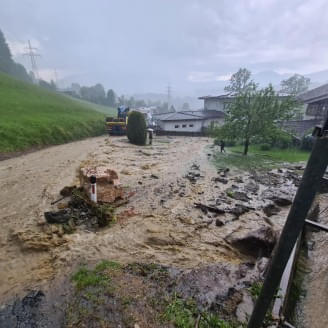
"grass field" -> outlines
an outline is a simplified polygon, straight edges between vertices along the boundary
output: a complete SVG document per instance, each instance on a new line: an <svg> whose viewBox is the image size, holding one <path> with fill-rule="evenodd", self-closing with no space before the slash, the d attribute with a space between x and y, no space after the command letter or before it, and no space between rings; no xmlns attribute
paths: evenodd
<svg viewBox="0 0 328 328"><path fill-rule="evenodd" d="M295 163L296 162L307 161L310 154L309 152L293 148L289 149L272 149L268 151L264 151L260 150L260 147L256 145L257 146L250 146L248 156L242 156L243 146L228 147L226 150L227 152L222 154L218 152L214 155L214 164L219 168L234 167L247 170L252 169L266 168L278 166L283 162Z"/></svg>
<svg viewBox="0 0 328 328"><path fill-rule="evenodd" d="M104 124L104 119L106 115L112 115L116 113L114 109L78 100L53 92L47 90L43 88L16 80L4 74L0 73L0 153L5 153L24 150L34 147L38 147L46 145L59 144L92 136L102 135L105 131Z"/></svg>

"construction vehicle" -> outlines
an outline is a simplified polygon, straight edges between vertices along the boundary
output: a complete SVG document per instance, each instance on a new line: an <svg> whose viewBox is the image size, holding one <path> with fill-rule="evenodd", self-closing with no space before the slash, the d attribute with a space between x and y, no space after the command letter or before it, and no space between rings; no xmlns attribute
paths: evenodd
<svg viewBox="0 0 328 328"><path fill-rule="evenodd" d="M126 135L128 118L128 115L130 108L122 105L117 108L117 118L113 117L107 117L106 120L106 127L109 134L110 135Z"/></svg>

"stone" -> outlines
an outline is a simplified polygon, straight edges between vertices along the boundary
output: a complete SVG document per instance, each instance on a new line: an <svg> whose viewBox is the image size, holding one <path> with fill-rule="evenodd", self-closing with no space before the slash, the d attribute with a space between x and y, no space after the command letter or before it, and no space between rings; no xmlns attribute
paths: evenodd
<svg viewBox="0 0 328 328"><path fill-rule="evenodd" d="M221 177L216 177L212 180L215 182L219 182L225 184L229 183L227 182L229 181L225 178Z"/></svg>
<svg viewBox="0 0 328 328"><path fill-rule="evenodd" d="M276 243L277 239L276 234L272 228L268 226L263 226L255 230L250 232L246 232L246 234L242 234L234 232L227 236L226 239L227 242L236 248L241 252L247 255L251 256L255 258L266 257L270 257L272 251Z"/></svg>
<svg viewBox="0 0 328 328"><path fill-rule="evenodd" d="M263 199L267 199L272 201L277 205L282 207L285 206L291 205L293 200L293 196L290 192L281 190L280 191L276 191L271 189L267 189L261 195Z"/></svg>
<svg viewBox="0 0 328 328"><path fill-rule="evenodd" d="M254 194L258 192L259 188L259 185L252 181L249 182L249 183L244 186L246 187L244 187L246 191Z"/></svg>
<svg viewBox="0 0 328 328"><path fill-rule="evenodd" d="M229 211L229 213L234 214L237 218L243 214L247 212L249 212L250 208L249 207L242 204L236 204L235 207L231 208Z"/></svg>
<svg viewBox="0 0 328 328"><path fill-rule="evenodd" d="M98 202L109 203L114 203L115 201L125 199L125 195L124 190L119 181L118 175L115 171L110 169L107 167L98 166L100 167L89 167L81 168L80 173L80 184L88 195L90 195L90 190L91 186L89 180L91 176L96 176L97 180L97 198Z"/></svg>
<svg viewBox="0 0 328 328"><path fill-rule="evenodd" d="M216 219L215 224L217 227L220 227L224 225L224 221L223 223L220 219Z"/></svg>
<svg viewBox="0 0 328 328"><path fill-rule="evenodd" d="M269 217L277 214L280 212L280 208L279 208L274 204L271 203L267 205L263 208L263 212Z"/></svg>
<svg viewBox="0 0 328 328"><path fill-rule="evenodd" d="M70 220L71 216L70 210L68 209L64 209L57 211L53 211L45 212L44 215L47 222L51 224L55 224L57 223L61 224L66 223Z"/></svg>

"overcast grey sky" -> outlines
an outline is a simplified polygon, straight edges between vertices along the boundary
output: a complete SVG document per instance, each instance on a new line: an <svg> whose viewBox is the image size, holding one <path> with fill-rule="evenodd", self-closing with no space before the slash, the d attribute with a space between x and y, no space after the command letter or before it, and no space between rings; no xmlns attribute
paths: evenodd
<svg viewBox="0 0 328 328"><path fill-rule="evenodd" d="M169 82L177 93L189 93L209 83L221 83L240 67L246 67L255 72L271 70L281 73L298 72L302 74L328 69L328 0L322 0L92 0L0 0L0 28L5 34L16 60L20 61L30 68L28 60L21 55L29 38L42 56L38 61L41 76L48 79L54 77L54 68L58 71L59 78L86 84L101 82L107 88L113 88L121 93L148 92L163 92Z"/></svg>

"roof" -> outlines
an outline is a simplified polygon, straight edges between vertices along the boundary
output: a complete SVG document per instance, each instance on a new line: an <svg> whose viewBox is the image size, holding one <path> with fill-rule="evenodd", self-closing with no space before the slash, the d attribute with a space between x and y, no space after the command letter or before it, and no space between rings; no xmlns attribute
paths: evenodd
<svg viewBox="0 0 328 328"><path fill-rule="evenodd" d="M326 99L328 99L328 83L321 86L308 91L303 93L299 95L298 96L299 99L306 103L310 103Z"/></svg>
<svg viewBox="0 0 328 328"><path fill-rule="evenodd" d="M234 95L229 93L230 94L224 94L216 96L212 96L210 95L198 97L198 99L206 100L204 99L218 100L231 99L235 97Z"/></svg>
<svg viewBox="0 0 328 328"><path fill-rule="evenodd" d="M224 118L224 113L220 111L210 110L201 110L199 111L184 111L172 113L169 115L162 117L158 118L162 121L176 121L195 120L204 120L213 118Z"/></svg>

